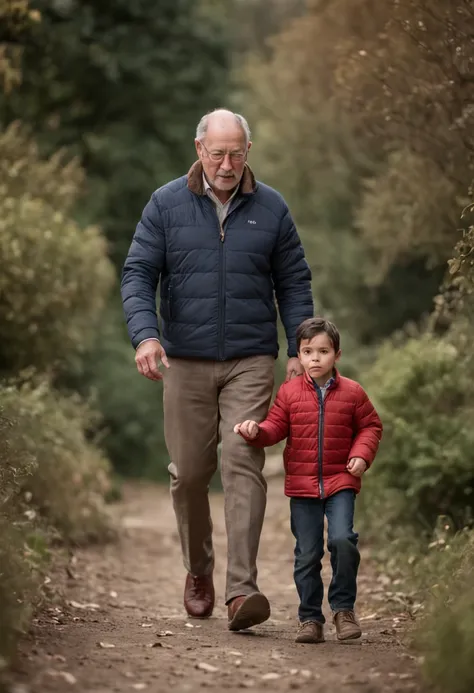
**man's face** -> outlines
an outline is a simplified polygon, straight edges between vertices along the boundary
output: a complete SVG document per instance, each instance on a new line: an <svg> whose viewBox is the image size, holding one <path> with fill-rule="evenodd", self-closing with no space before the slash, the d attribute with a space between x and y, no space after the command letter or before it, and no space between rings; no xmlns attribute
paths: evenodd
<svg viewBox="0 0 474 693"><path fill-rule="evenodd" d="M242 177L247 157L247 153L252 143L247 144L244 132L236 123L225 127L216 127L209 123L209 128L202 142L198 140L195 141L197 153L202 163L204 172L208 182L216 192L229 193L238 185Z"/></svg>

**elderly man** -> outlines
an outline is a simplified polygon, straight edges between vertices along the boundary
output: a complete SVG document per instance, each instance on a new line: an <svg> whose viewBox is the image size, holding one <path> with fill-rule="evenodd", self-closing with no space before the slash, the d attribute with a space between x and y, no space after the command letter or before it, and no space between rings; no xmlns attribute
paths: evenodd
<svg viewBox="0 0 474 693"><path fill-rule="evenodd" d="M256 560L266 504L266 483L263 475L264 453L233 433L235 423L247 419L264 420L270 403L274 381L274 363L278 353L276 299L288 342L287 379L301 373L294 334L299 323L313 315L310 271L288 207L279 193L255 179L246 159L251 146L249 126L242 116L220 109L203 117L198 125L195 143L198 159L186 175L154 191L139 221L123 270L121 294L138 371L147 378L164 381L164 411L165 439L170 458L171 492L187 576L183 601L189 617L209 618L214 606L212 523L208 496L209 484L218 464L217 445L222 441L221 466L228 548L226 600L230 630L241 630L265 621L270 615L269 600L258 590ZM157 323L156 292L160 281L161 334Z"/></svg>

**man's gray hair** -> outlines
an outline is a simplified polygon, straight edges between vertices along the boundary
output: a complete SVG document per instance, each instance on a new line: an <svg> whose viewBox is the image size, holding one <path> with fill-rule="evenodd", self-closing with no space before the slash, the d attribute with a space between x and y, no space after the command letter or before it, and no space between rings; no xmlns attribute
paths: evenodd
<svg viewBox="0 0 474 693"><path fill-rule="evenodd" d="M210 116L219 111L227 109L215 109L215 110L203 116L199 122L196 131L196 139L200 141L206 136L208 128L209 120ZM242 129L245 135L246 139L246 144L250 143L251 137L251 132L247 120L240 114L229 111L227 111L233 115L237 123Z"/></svg>

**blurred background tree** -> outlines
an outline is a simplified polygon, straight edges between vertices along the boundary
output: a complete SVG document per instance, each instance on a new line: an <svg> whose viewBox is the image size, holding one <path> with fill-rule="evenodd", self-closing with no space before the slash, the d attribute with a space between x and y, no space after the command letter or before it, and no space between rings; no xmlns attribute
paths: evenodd
<svg viewBox="0 0 474 693"><path fill-rule="evenodd" d="M19 118L32 127L43 152L48 154L66 146L71 155L78 155L87 174L87 190L77 209L78 218L87 223L100 224L110 242L110 254L117 267L121 267L130 242L130 233L152 190L170 179L182 175L192 158L194 128L202 113L225 98L228 69L226 27L210 14L201 14L199 3L193 0L162 0L158 9L154 0L137 0L132 3L121 0L106 4L83 0L35 0L29 5L42 18L22 34L22 79L19 87L4 97L0 104L0 119L4 124Z"/></svg>

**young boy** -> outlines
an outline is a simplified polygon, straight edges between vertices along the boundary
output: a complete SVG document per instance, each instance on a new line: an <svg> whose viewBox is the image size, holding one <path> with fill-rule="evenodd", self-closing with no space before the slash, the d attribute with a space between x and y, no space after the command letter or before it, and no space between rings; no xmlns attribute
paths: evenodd
<svg viewBox="0 0 474 693"><path fill-rule="evenodd" d="M357 587L357 574L360 558L357 546L358 536L353 529L355 497L361 486L361 477L374 460L382 434L382 424L364 389L353 380L340 376L335 366L341 355L339 331L332 323L321 318L313 318L302 322L297 331L298 356L305 372L282 385L265 421L259 424L251 419L238 424L233 429L252 445L260 447L271 446L286 438L287 442L284 454L285 494L290 497L291 529L296 540L294 577L300 601L298 613L299 625L296 643L318 643L324 641L324 617L322 612L323 586L321 575L321 563L324 553L324 515L328 522L328 549L331 557L332 579L327 593L339 641L361 637L361 629L354 612Z"/></svg>

